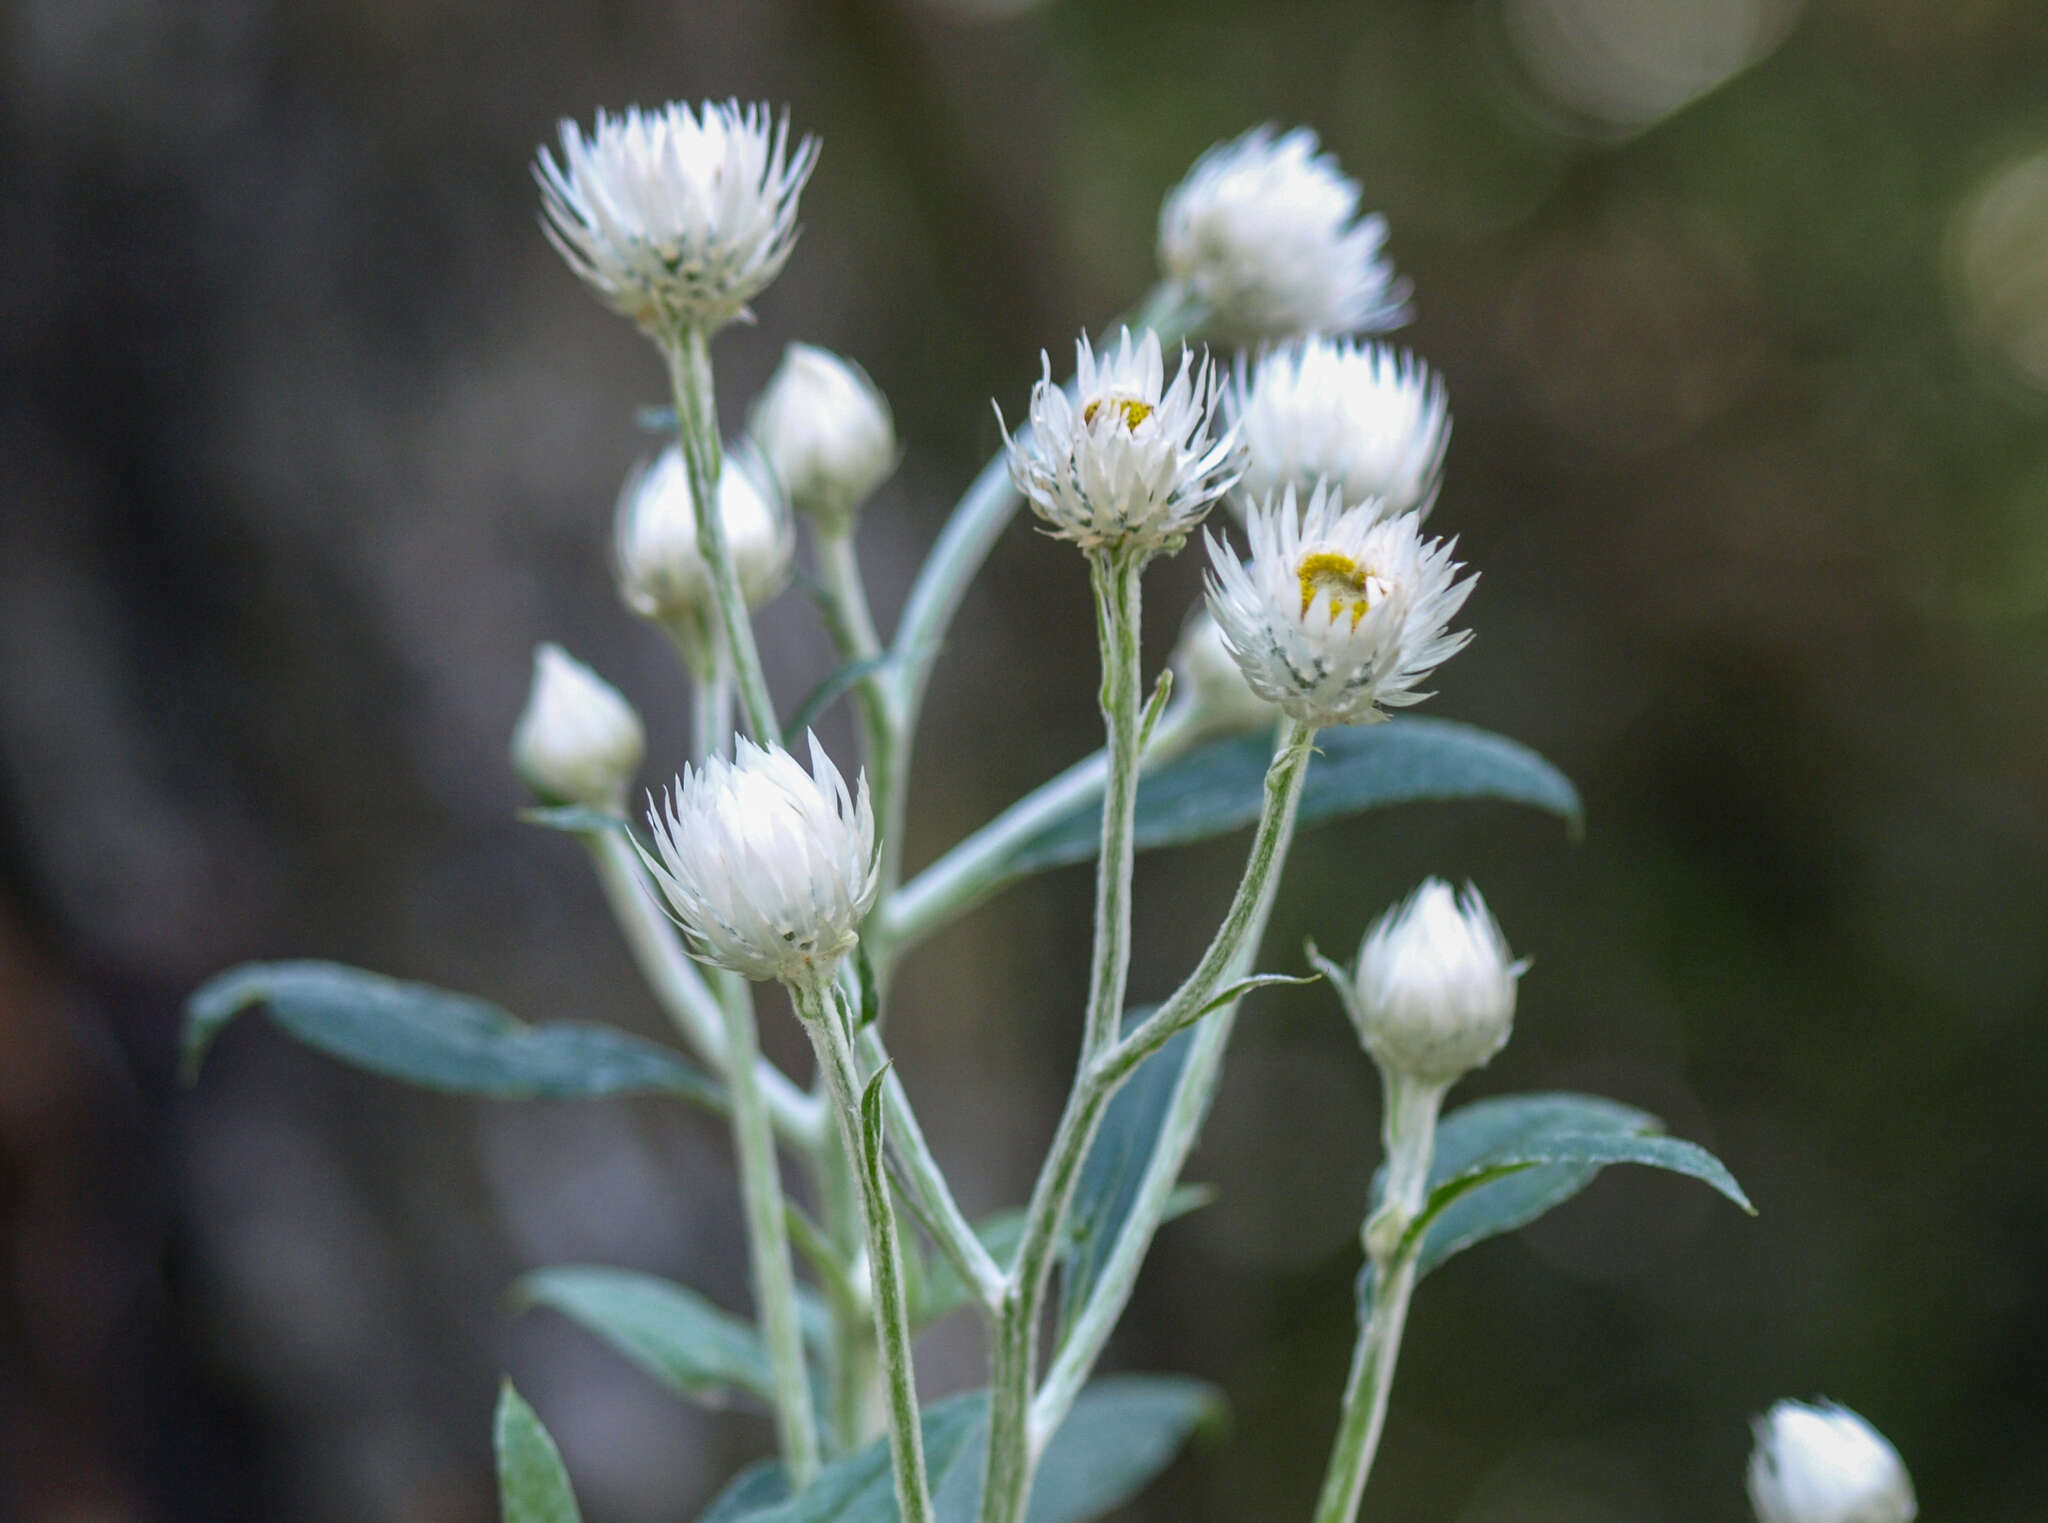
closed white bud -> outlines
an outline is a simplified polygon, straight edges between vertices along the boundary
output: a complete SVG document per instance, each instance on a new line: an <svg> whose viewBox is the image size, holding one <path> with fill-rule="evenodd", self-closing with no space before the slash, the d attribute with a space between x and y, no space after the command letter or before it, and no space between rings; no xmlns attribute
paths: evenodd
<svg viewBox="0 0 2048 1523"><path fill-rule="evenodd" d="M627 785L643 760L645 745L642 724L632 707L613 687L553 643L543 643L535 651L533 679L525 708L514 726L510 751L515 769L537 796L550 803L571 803L615 811L622 807Z"/></svg>
<svg viewBox="0 0 2048 1523"><path fill-rule="evenodd" d="M1190 706L1199 734L1233 734L1272 726L1280 716L1277 707L1253 692L1209 612L1202 607L1189 618L1172 655L1175 703Z"/></svg>
<svg viewBox="0 0 2048 1523"><path fill-rule="evenodd" d="M1284 339L1315 332L1385 331L1407 320L1406 288L1381 256L1387 225L1380 215L1359 216L1361 191L1305 127L1279 134L1268 124L1206 152L1164 201L1157 250L1163 272L1201 305L1212 333L1237 342Z"/></svg>
<svg viewBox="0 0 2048 1523"><path fill-rule="evenodd" d="M1444 386L1420 361L1382 345L1324 338L1312 338L1265 354L1249 367L1241 357L1224 403L1240 429L1247 461L1237 492L1242 500L1258 502L1292 484L1304 497L1325 479L1346 503L1376 500L1386 517L1412 511L1425 518L1434 501L1450 431L1450 418Z"/></svg>
<svg viewBox="0 0 2048 1523"><path fill-rule="evenodd" d="M1470 640L1470 631L1450 632L1448 625L1468 597L1474 579L1457 580L1451 542L1423 540L1414 513L1387 520L1372 501L1348 508L1328 487L1318 486L1305 512L1297 513L1295 489L1291 486L1248 513L1246 527L1253 557L1248 566L1213 531L1209 537L1208 602L1221 634L1253 690L1296 719L1318 726L1375 722L1390 708L1413 705L1430 696L1416 686Z"/></svg>
<svg viewBox="0 0 2048 1523"><path fill-rule="evenodd" d="M1344 1000L1364 1044L1383 1068L1428 1085L1448 1084L1464 1073L1485 1064L1507 1041L1512 1029L1518 981L1528 964L1513 960L1505 939L1476 888L1468 885L1461 896L1433 877L1375 922L1361 942Z"/></svg>
<svg viewBox="0 0 2048 1523"><path fill-rule="evenodd" d="M829 534L846 534L858 509L897 465L897 443L887 401L861 367L820 347L792 343L752 412L750 432L796 508Z"/></svg>
<svg viewBox="0 0 2048 1523"><path fill-rule="evenodd" d="M1214 368L1183 348L1174 380L1166 382L1159 338L1149 329L1136 341L1126 328L1117 347L1098 356L1084 335L1076 344L1076 378L1071 394L1053 381L1049 356L1042 356L1043 374L1030 396L1029 431L1014 439L1004 430L1012 481L1054 533L1089 550L1128 547L1145 555L1176 550L1213 504L1236 480L1238 462L1234 432L1212 440L1210 433L1217 397Z"/></svg>
<svg viewBox="0 0 2048 1523"><path fill-rule="evenodd" d="M672 444L629 477L618 502L615 519L616 564L622 598L633 611L670 624L714 606L710 568L698 549L696 516L688 477L679 449ZM783 589L789 581L794 551L794 531L778 492L751 450L728 451L720 478L718 494L728 549L748 608L759 608Z"/></svg>
<svg viewBox="0 0 2048 1523"><path fill-rule="evenodd" d="M813 736L809 736L810 772L779 746L762 747L740 735L732 762L713 756L699 768L687 768L663 800L648 809L655 850L642 858L699 956L752 980L778 980L801 988L821 989L856 943L859 926L872 906L879 885L875 826L868 786L863 774L854 795Z"/></svg>
<svg viewBox="0 0 2048 1523"><path fill-rule="evenodd" d="M560 123L561 161L544 147L536 159L547 236L575 272L608 304L658 338L672 340L691 326L715 329L744 315L747 303L782 270L796 239L798 196L816 161L817 139L805 136L791 152L787 116L773 117L765 104L742 107L736 101L692 107L673 102L654 112L633 107L616 117L600 110L587 136L572 120Z"/></svg>
<svg viewBox="0 0 2048 1523"><path fill-rule="evenodd" d="M1911 1523L1918 1513L1912 1482L1896 1449L1866 1421L1848 1409L1829 1403L1810 1405L1786 1399L1754 1421L1755 1443L1747 1474L1748 1493L1759 1523Z"/></svg>

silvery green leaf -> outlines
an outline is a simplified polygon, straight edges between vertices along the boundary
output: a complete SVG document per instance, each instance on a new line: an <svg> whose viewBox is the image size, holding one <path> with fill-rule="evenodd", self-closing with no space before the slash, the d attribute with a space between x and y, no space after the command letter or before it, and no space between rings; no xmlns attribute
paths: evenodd
<svg viewBox="0 0 2048 1523"><path fill-rule="evenodd" d="M627 830L626 822L621 815L583 805L532 806L518 812L520 822L580 835Z"/></svg>
<svg viewBox="0 0 2048 1523"><path fill-rule="evenodd" d="M681 1395L712 1400L735 1388L772 1400L774 1379L767 1356L754 1325L713 1305L691 1289L656 1276L604 1266L568 1265L548 1268L525 1276L512 1289L516 1305L553 1308L604 1340L655 1379Z"/></svg>
<svg viewBox="0 0 2048 1523"><path fill-rule="evenodd" d="M948 1259L940 1255L932 1258L927 1267L922 1292L912 1309L912 1320L920 1327L935 1321L972 1302L973 1294ZM1022 1237L1026 1216L1024 1208L1011 1208L991 1215L972 1225L976 1236L998 1265L1007 1268Z"/></svg>
<svg viewBox="0 0 2048 1523"><path fill-rule="evenodd" d="M1068 1213L1070 1243L1061 1265L1061 1335L1088 1299L1125 1226L1154 1152L1194 1038L1192 1027L1176 1035L1143 1063L1111 1100L1085 1158ZM1126 1012L1124 1028L1128 1034L1152 1014L1151 1006Z"/></svg>
<svg viewBox="0 0 2048 1523"><path fill-rule="evenodd" d="M1086 1523L1125 1504L1170 1463L1190 1435L1200 1428L1220 1426L1225 1409L1219 1392L1205 1383L1184 1377L1121 1375L1099 1379L1084 1389L1041 1460L1028 1509L1027 1523Z"/></svg>
<svg viewBox="0 0 2048 1523"><path fill-rule="evenodd" d="M847 661L828 674L802 702L783 727L785 735L800 736L840 697L869 675L886 669L904 660L909 653L891 651Z"/></svg>
<svg viewBox="0 0 2048 1523"><path fill-rule="evenodd" d="M1543 808L1577 826L1582 811L1577 791L1551 764L1522 744L1474 726L1440 719L1403 718L1376 725L1327 729L1318 734L1297 815L1299 829L1380 806L1424 800L1497 799ZM1272 737L1260 734L1219 741L1159 767L1141 781L1134 824L1135 845L1141 849L1187 844L1252 825L1262 809L1266 773L1272 757ZM1013 877L1091 858L1100 846L1099 798L1054 821L1019 845L1004 868Z"/></svg>
<svg viewBox="0 0 2048 1523"><path fill-rule="evenodd" d="M610 1027L584 1023L524 1024L488 1001L322 961L246 964L214 977L188 1000L181 1062L187 1079L194 1077L214 1039L235 1015L254 1004L266 1005L275 1024L302 1042L354 1066L421 1086L452 1093L502 1098L574 1099L638 1093L670 1094L717 1111L725 1108L724 1090L667 1049Z"/></svg>
<svg viewBox="0 0 2048 1523"><path fill-rule="evenodd" d="M503 1523L580 1523L580 1514L556 1445L530 1407L506 1381L502 1386L494 1421L494 1440Z"/></svg>

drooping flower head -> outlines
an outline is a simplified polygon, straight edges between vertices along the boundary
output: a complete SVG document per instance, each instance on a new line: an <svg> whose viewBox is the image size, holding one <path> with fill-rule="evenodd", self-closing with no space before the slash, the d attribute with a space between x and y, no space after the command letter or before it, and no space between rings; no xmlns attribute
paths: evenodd
<svg viewBox="0 0 2048 1523"><path fill-rule="evenodd" d="M1755 1442L1747 1474L1747 1489L1759 1523L1911 1523L1918 1513L1911 1479L1897 1451L1867 1421L1848 1409L1831 1403L1812 1405L1786 1400L1753 1422Z"/></svg>
<svg viewBox="0 0 2048 1523"><path fill-rule="evenodd" d="M749 429L767 461L782 482L793 506L829 534L846 534L860 506L897 466L896 438L887 401L861 367L820 347L792 343L752 412Z"/></svg>
<svg viewBox="0 0 2048 1523"><path fill-rule="evenodd" d="M1383 1068L1426 1084L1446 1084L1486 1062L1505 1044L1511 1032L1519 978L1529 964L1516 961L1477 889L1468 884L1461 895L1433 877L1374 923L1361 942L1349 980L1335 980L1363 1043Z"/></svg>
<svg viewBox="0 0 2048 1523"><path fill-rule="evenodd" d="M608 304L658 338L672 338L691 325L714 329L744 315L747 303L777 276L794 246L798 196L815 163L819 143L807 135L791 151L787 116L772 117L768 106L730 103L672 103L652 112L633 107L616 116L600 110L587 136L572 120L560 123L561 160L543 146L534 167L542 192L545 232L576 273Z"/></svg>
<svg viewBox="0 0 2048 1523"><path fill-rule="evenodd" d="M655 850L642 859L697 952L711 962L757 981L772 979L803 988L821 988L856 944L858 929L874 902L879 880L874 817L864 773L853 794L814 736L809 736L810 772L779 746L762 747L741 735L732 761L715 756L685 772L660 802L650 801L649 818Z"/></svg>
<svg viewBox="0 0 2048 1523"><path fill-rule="evenodd" d="M696 516L688 475L678 447L672 444L627 479L615 511L615 548L618 580L623 599L634 612L672 625L713 607L711 573L698 548ZM750 449L728 451L719 480L718 498L728 547L748 608L759 608L783 589L789 581L794 550L794 529L772 481Z"/></svg>
<svg viewBox="0 0 2048 1523"><path fill-rule="evenodd" d="M1385 331L1407 319L1407 289L1381 255L1387 227L1380 215L1359 216L1361 191L1305 127L1278 134L1267 124L1206 152L1162 205L1158 243L1160 268L1205 308L1212 331L1237 342L1284 339L1315 332Z"/></svg>
<svg viewBox="0 0 2048 1523"><path fill-rule="evenodd" d="M1237 477L1235 433L1211 438L1218 389L1213 365L1184 349L1173 381L1166 383L1159 339L1149 329L1136 341L1126 328L1116 348L1097 355L1084 335L1076 344L1076 377L1071 393L1053 382L1049 356L1042 356L1044 374L1031 393L1028 430L1013 438L1004 430L1012 480L1056 535L1090 550L1127 546L1142 554L1173 551Z"/></svg>
<svg viewBox="0 0 2048 1523"><path fill-rule="evenodd" d="M1433 505L1450 431L1449 410L1444 385L1422 362L1381 345L1319 336L1267 352L1250 367L1240 358L1224 407L1240 428L1247 461L1235 501L1260 501L1292 483L1304 497L1323 479L1348 503L1377 499L1388 516L1412 511L1425 518Z"/></svg>
<svg viewBox="0 0 2048 1523"><path fill-rule="evenodd" d="M537 646L528 701L515 726L510 743L515 768L537 796L550 802L573 803L616 811L622 806L626 787L644 756L644 730L632 706L609 684L552 642Z"/></svg>
<svg viewBox="0 0 2048 1523"><path fill-rule="evenodd" d="M1209 536L1208 606L1252 690L1298 720L1319 726L1373 722L1385 718L1384 709L1417 704L1429 695L1415 689L1435 668L1469 642L1470 631L1451 632L1447 626L1468 597L1475 579L1455 580L1461 565L1452 559L1453 542L1423 540L1415 514L1387 519L1372 500L1350 508L1330 489L1319 486L1300 514L1292 486L1249 512L1246 527L1253 557L1247 566L1213 531Z"/></svg>

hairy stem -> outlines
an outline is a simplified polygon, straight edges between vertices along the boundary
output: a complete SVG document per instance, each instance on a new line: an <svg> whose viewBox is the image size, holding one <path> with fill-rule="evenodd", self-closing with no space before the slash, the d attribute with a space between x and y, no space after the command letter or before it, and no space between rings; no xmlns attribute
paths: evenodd
<svg viewBox="0 0 2048 1523"><path fill-rule="evenodd" d="M741 990L742 997L727 1002L725 1028L729 1057L732 1131L739 1172L758 1315L772 1373L774 1415L779 1444L792 1493L806 1488L819 1469L819 1446L798 1317L796 1291L777 1153L768 1113L757 1079L758 1043L750 988Z"/></svg>
<svg viewBox="0 0 2048 1523"><path fill-rule="evenodd" d="M827 1084L839 1123L841 1141L853 1163L865 1228L873 1290L875 1328L888 1401L889 1433L895 1487L902 1523L932 1523L933 1509L926 1477L901 1248L892 1202L878 1153L864 1146L860 1077L844 1013L828 987L792 990Z"/></svg>
<svg viewBox="0 0 2048 1523"><path fill-rule="evenodd" d="M1313 1516L1314 1523L1353 1523L1369 1476L1383 1429L1407 1314L1415 1283L1420 1243L1408 1241L1406 1229L1423 1210L1438 1115L1447 1085L1420 1083L1385 1070L1383 1128L1388 1166L1384 1199L1362 1233L1373 1268L1371 1304L1356 1343L1325 1478Z"/></svg>
<svg viewBox="0 0 2048 1523"><path fill-rule="evenodd" d="M723 463L707 329L694 325L666 350L679 425L679 442L695 512L698 550L710 571L718 616L750 732L763 745L780 741L779 729L747 608L726 537L718 490Z"/></svg>
<svg viewBox="0 0 2048 1523"><path fill-rule="evenodd" d="M843 660L872 660L881 652L851 533L818 533L815 541L822 592L821 603L828 629ZM862 746L871 790L886 806L900 797L893 781L898 750L898 720L894 692L883 671L870 671L859 680L856 690ZM901 877L901 821L884 816L881 843L881 893L890 893Z"/></svg>

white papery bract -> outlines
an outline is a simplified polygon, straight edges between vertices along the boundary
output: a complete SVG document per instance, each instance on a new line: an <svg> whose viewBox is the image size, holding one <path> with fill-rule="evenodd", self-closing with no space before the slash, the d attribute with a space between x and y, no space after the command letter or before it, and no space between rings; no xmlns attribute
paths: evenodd
<svg viewBox="0 0 2048 1523"><path fill-rule="evenodd" d="M683 773L662 801L649 803L654 853L642 853L648 870L699 955L752 980L775 980L809 990L821 989L856 943L859 926L872 906L879 882L875 824L865 775L853 794L814 736L809 736L810 772L779 746L762 747L740 735L732 762L715 756Z"/></svg>
<svg viewBox="0 0 2048 1523"><path fill-rule="evenodd" d="M510 746L514 767L537 796L552 803L572 803L616 811L623 803L626 787L644 757L644 729L634 709L610 684L551 642L536 648L532 682L527 703L515 725Z"/></svg>
<svg viewBox="0 0 2048 1523"><path fill-rule="evenodd" d="M859 507L895 468L898 448L888 401L858 365L819 347L792 343L752 412L750 432L796 508L829 534L846 534Z"/></svg>
<svg viewBox="0 0 2048 1523"><path fill-rule="evenodd" d="M1320 485L1300 513L1292 486L1249 511L1246 525L1252 556L1246 565L1213 530L1209 537L1208 603L1220 631L1252 690L1298 720L1318 726L1365 723L1385 718L1384 709L1414 705L1429 696L1415 686L1470 641L1471 632L1448 629L1476 580L1457 581L1452 542L1423 540L1416 514L1384 519L1375 501L1348 508L1337 494Z"/></svg>
<svg viewBox="0 0 2048 1523"><path fill-rule="evenodd" d="M1506 1042L1512 1030L1518 980L1528 964L1514 961L1504 937L1475 887L1468 885L1460 896L1441 880L1430 878L1373 924L1360 944L1346 1003L1365 1046L1383 1068L1425 1084L1446 1084L1488 1061Z"/></svg>
<svg viewBox="0 0 2048 1523"><path fill-rule="evenodd" d="M658 338L672 339L691 326L714 329L744 315L747 303L778 275L794 246L798 196L816 161L818 140L806 136L791 151L787 116L774 117L767 106L731 103L671 104L650 112L634 107L616 116L600 110L587 136L573 120L560 123L560 162L544 146L534 166L542 191L545 231L572 268L603 300Z"/></svg>
<svg viewBox="0 0 2048 1523"><path fill-rule="evenodd" d="M1238 663L1223 640L1219 629L1207 608L1198 608L1186 623L1170 660L1175 675L1174 702L1188 705L1198 734L1233 734L1273 725L1280 715L1277 707L1251 690Z"/></svg>
<svg viewBox="0 0 2048 1523"><path fill-rule="evenodd" d="M1754 1421L1755 1443L1747 1474L1748 1492L1759 1523L1910 1523L1918 1511L1912 1482L1897 1451L1868 1422L1850 1410L1831 1403L1813 1405L1787 1400Z"/></svg>
<svg viewBox="0 0 2048 1523"><path fill-rule="evenodd" d="M1076 344L1076 379L1070 392L1053 381L1049 356L1042 356L1043 374L1031 393L1028 430L1013 438L1004 430L1012 480L1053 532L1089 550L1128 547L1141 555L1176 550L1218 497L1234 485L1238 466L1234 432L1210 438L1218 394L1214 366L1184 349L1173 381L1166 383L1159 337L1149 329L1136 341L1126 328L1115 350L1096 355L1085 335Z"/></svg>
<svg viewBox="0 0 2048 1523"><path fill-rule="evenodd" d="M671 624L714 607L710 568L699 551L695 510L687 471L678 446L671 445L628 477L614 514L616 566L621 595L631 610ZM720 477L718 493L728 549L748 608L758 608L780 592L790 579L794 550L793 525L768 472L749 449L728 452Z"/></svg>
<svg viewBox="0 0 2048 1523"><path fill-rule="evenodd" d="M1332 155L1319 152L1316 134L1303 127L1279 134L1267 124L1206 152L1162 205L1157 252L1163 272L1203 307L1211 332L1238 342L1289 338L1315 332L1385 331L1407 320L1407 289L1381 255L1387 227L1380 215L1359 216L1361 187L1342 173Z"/></svg>
<svg viewBox="0 0 2048 1523"><path fill-rule="evenodd" d="M1224 404L1240 431L1247 459L1236 500L1259 501L1291 484L1305 495L1324 479L1349 504L1375 498L1388 516L1412 511L1425 518L1434 501L1451 427L1445 387L1422 362L1379 344L1315 337L1266 352L1250 367L1240 358Z"/></svg>

